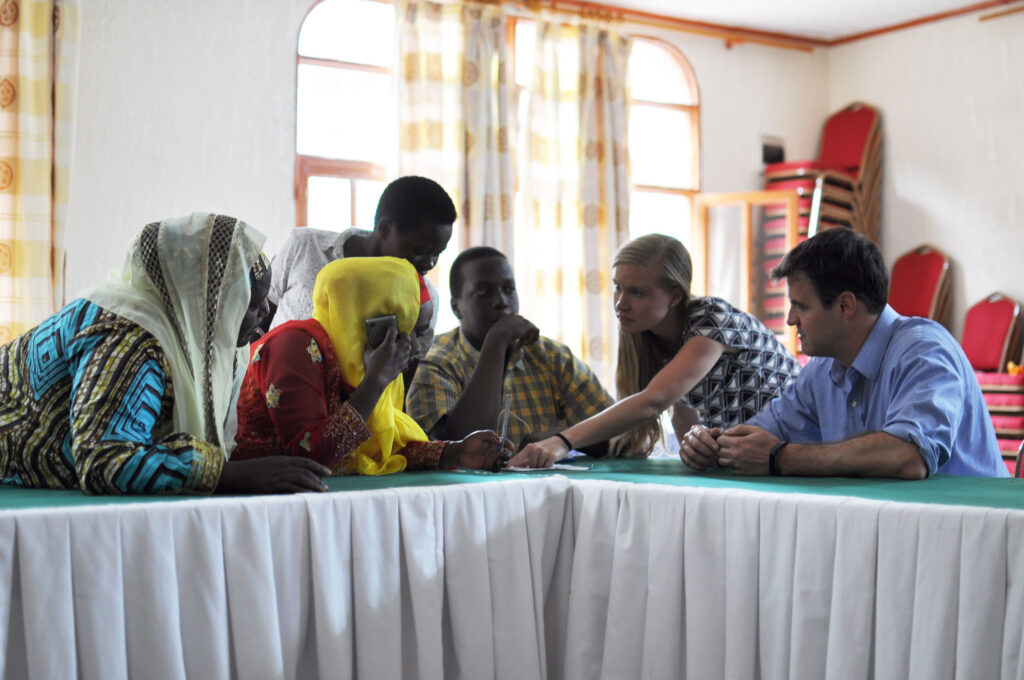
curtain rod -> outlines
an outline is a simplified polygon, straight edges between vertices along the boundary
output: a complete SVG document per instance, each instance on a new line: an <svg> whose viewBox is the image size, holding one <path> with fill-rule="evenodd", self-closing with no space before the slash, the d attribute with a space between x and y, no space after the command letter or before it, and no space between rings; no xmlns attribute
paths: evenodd
<svg viewBox="0 0 1024 680"><path fill-rule="evenodd" d="M779 33L775 33L683 19L630 9L599 4L582 0L511 0L507 3L500 0L475 0L481 4L505 4L533 13L544 9L594 20L613 20L674 30L724 40L727 47L748 43L807 52L812 52L814 48L828 46L826 41Z"/></svg>
<svg viewBox="0 0 1024 680"><path fill-rule="evenodd" d="M1022 12L1024 12L1024 5L1022 5L1017 7L985 15L979 16L979 21L986 21Z"/></svg>

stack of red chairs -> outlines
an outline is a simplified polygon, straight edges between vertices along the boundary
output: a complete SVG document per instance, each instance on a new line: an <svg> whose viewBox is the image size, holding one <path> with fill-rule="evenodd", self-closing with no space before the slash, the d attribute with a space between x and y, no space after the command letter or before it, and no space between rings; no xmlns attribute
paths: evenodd
<svg viewBox="0 0 1024 680"><path fill-rule="evenodd" d="M929 318L947 326L951 295L948 257L942 251L927 245L923 245L899 257L894 264L891 277L888 303L901 315Z"/></svg>
<svg viewBox="0 0 1024 680"><path fill-rule="evenodd" d="M881 167L881 132L879 112L872 107L859 103L854 103L829 117L824 126L819 156L816 160L774 163L765 166L765 190L794 190L799 196L799 219L800 241L822 229L842 226L855 229L877 242ZM766 274L764 295L760 302L761 319L778 334L785 331L785 290L783 284L767 279L767 273L778 264L785 251L785 205L766 206L763 227L763 270Z"/></svg>
<svg viewBox="0 0 1024 680"><path fill-rule="evenodd" d="M1022 323L1020 303L1000 293L996 293L970 307L965 320L961 345L976 374L992 419L1000 449L1009 469L1013 472L1013 462L1024 439L1024 375L1013 375L1008 372L1009 361L1021 362Z"/></svg>

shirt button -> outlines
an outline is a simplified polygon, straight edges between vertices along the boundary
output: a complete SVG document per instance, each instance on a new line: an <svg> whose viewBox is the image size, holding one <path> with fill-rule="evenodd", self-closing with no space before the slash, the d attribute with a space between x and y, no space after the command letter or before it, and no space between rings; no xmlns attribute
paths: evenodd
<svg viewBox="0 0 1024 680"><path fill-rule="evenodd" d="M857 405L857 401L855 400L851 402L851 405L854 407L858 406Z"/></svg>

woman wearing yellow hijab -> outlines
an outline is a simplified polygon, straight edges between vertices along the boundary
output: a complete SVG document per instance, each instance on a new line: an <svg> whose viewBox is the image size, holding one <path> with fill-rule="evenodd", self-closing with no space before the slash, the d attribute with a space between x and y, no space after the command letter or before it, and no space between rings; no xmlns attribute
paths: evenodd
<svg viewBox="0 0 1024 680"><path fill-rule="evenodd" d="M493 431L478 431L457 442L430 442L421 428L403 412L404 392L401 372L419 349L413 332L419 324L429 324L431 313L429 297L421 306L421 280L413 266L404 260L390 257L343 258L329 264L318 274L314 290L314 319L288 322L273 329L255 344L239 398L237 445L233 459L255 458L282 453L307 457L322 463L336 473L379 475L409 470L463 467L495 469L510 452ZM395 315L399 332L391 329L379 347L369 349L365 320L384 315Z"/></svg>

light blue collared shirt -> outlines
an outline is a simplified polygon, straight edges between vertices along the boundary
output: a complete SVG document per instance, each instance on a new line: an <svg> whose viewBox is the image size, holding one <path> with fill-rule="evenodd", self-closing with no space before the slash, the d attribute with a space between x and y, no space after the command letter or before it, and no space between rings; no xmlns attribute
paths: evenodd
<svg viewBox="0 0 1024 680"><path fill-rule="evenodd" d="M801 443L825 443L842 441L871 432L884 432L917 445L931 475L935 473L998 477L1008 476L976 377L957 341L940 325L927 319L901 316L887 304L850 368L846 368L836 359L813 357L794 383L748 423L765 429L783 440Z"/></svg>

